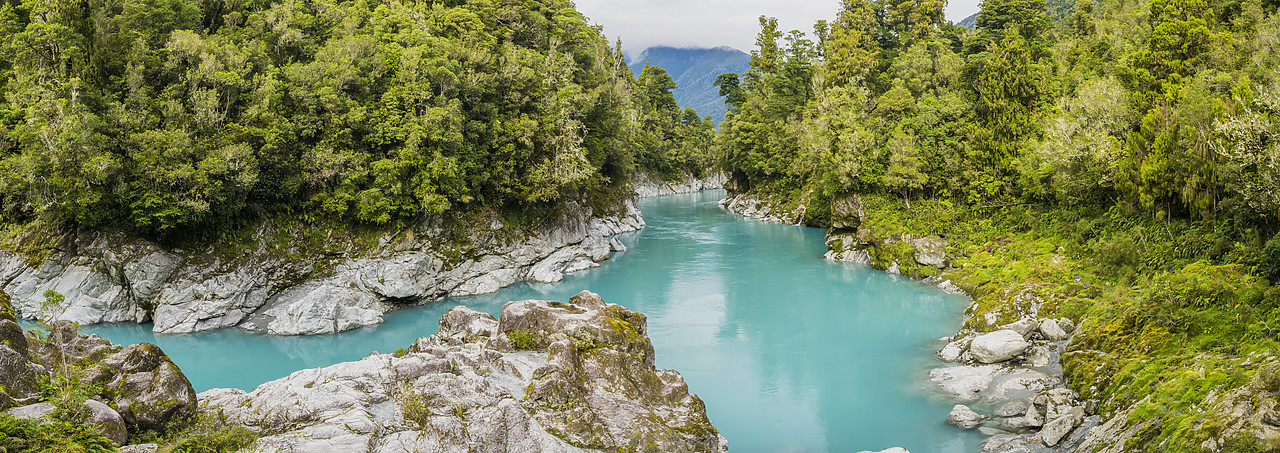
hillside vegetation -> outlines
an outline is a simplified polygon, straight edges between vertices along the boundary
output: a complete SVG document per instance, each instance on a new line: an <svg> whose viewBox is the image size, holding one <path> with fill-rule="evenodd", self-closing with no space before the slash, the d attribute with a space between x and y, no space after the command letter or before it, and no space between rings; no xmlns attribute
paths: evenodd
<svg viewBox="0 0 1280 453"><path fill-rule="evenodd" d="M36 223L61 228L118 229L152 237L240 227L259 218L285 214L357 225L379 225L423 215L485 207L522 209L570 198L601 196L622 186L639 167L667 173L704 168L708 162L687 160L676 141L695 137L704 155L711 138L711 126L686 117L670 102L669 79L632 77L617 47L607 42L567 0L386 1L342 0L216 1L167 0L5 0L0 11L0 221L17 228Z"/></svg>
<svg viewBox="0 0 1280 453"><path fill-rule="evenodd" d="M1280 349L1280 295L1273 283L1280 275L1280 83L1280 16L1277 2L1253 0L1133 0L1057 2L1038 0L985 0L974 31L942 22L942 2L897 3L874 0L844 0L838 17L816 24L813 34L780 31L774 20L763 16L750 71L717 81L732 110L716 140L733 192L752 194L787 209L805 205L805 223L832 226L832 201L861 196L867 210L862 227L886 240L871 255L880 267L911 251L892 239L903 235L942 235L962 268L945 273L974 296L977 303L965 328L984 332L1025 314L1033 301L1041 317L1067 315L1082 325L1062 360L1070 385L1125 433L1124 451L1274 451L1280 447L1276 351ZM938 274L937 269L903 269L919 276Z"/></svg>

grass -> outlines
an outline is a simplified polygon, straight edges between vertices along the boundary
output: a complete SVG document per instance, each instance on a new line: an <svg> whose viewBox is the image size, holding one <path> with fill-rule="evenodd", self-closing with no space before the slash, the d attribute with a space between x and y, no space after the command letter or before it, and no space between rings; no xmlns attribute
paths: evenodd
<svg viewBox="0 0 1280 453"><path fill-rule="evenodd" d="M168 434L161 435L153 432L145 433L137 438L130 437L131 443L157 443L160 447L157 453L228 453L238 451L252 445L259 435L244 427L228 423L226 419L207 413L201 413L192 421L179 429L170 429Z"/></svg>

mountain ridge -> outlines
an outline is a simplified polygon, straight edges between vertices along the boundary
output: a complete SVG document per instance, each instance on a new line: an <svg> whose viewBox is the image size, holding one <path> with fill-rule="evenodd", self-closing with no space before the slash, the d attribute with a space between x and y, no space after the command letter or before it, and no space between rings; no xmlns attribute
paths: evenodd
<svg viewBox="0 0 1280 453"><path fill-rule="evenodd" d="M749 69L750 54L728 46L684 48L665 46L655 46L646 49L639 54L629 66L638 77L646 64L663 67L679 87L672 92L681 108L694 108L701 117L711 116L714 123L718 123L723 120L727 107L717 88L712 84L719 75L727 73L742 73Z"/></svg>

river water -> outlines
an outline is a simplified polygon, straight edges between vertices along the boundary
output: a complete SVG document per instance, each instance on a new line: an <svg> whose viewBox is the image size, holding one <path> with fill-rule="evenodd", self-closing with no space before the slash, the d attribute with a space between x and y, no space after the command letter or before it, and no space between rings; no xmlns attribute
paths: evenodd
<svg viewBox="0 0 1280 453"><path fill-rule="evenodd" d="M729 441L732 452L852 452L902 446L914 453L977 452L982 436L943 423L953 403L928 389L926 370L939 364L932 357L936 338L950 334L959 325L966 300L914 281L856 265L823 261L823 230L758 222L737 216L717 205L724 191L641 199L639 205L649 226L619 238L630 248L594 269L569 276L557 284L519 284L490 295L459 298L389 314L383 324L335 335L296 337L264 336L234 329L186 335L154 335L148 325L87 325L83 330L125 345L145 341L160 345L184 371L197 391L219 387L252 388L297 370L359 359L373 351L389 352L435 332L440 316L455 304L497 314L506 301L529 299L566 300L584 288L598 293L606 300L646 314L658 367L680 370L692 391L704 399L710 419Z"/></svg>

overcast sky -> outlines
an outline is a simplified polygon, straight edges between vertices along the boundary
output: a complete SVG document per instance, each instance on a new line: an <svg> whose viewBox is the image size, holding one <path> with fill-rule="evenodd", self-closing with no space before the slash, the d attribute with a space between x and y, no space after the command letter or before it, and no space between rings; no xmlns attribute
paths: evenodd
<svg viewBox="0 0 1280 453"><path fill-rule="evenodd" d="M706 47L729 46L748 52L754 49L755 36L759 30L757 19L761 14L778 18L779 26L784 32L793 29L811 33L813 24L820 19L832 20L838 10L839 0L575 0L575 5L594 23L603 25L605 35L611 40L621 37L626 52L634 56L646 48L659 45L678 47ZM977 11L978 0L955 0L946 7L946 18L956 22Z"/></svg>

